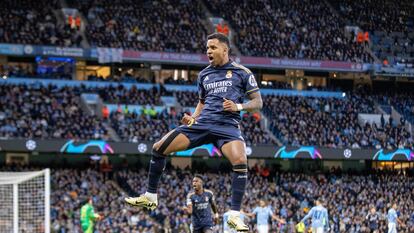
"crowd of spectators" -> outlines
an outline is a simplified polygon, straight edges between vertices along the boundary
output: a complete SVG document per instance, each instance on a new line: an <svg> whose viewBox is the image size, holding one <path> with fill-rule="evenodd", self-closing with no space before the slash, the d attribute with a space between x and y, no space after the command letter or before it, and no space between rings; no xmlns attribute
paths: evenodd
<svg viewBox="0 0 414 233"><path fill-rule="evenodd" d="M361 27L365 30L372 32L376 31L393 32L407 32L414 26L413 23L414 8L411 1L406 0L398 1L363 0L357 3L357 2L350 0L345 0L343 1L330 1L339 11L348 24L356 25Z"/></svg>
<svg viewBox="0 0 414 233"><path fill-rule="evenodd" d="M245 113L242 115L242 119L240 125L241 131L245 141L247 145L276 145L276 141L273 135L271 135L271 132L267 131L263 125L261 123L261 117L262 119L261 113L257 112L256 113L248 114L250 113Z"/></svg>
<svg viewBox="0 0 414 233"><path fill-rule="evenodd" d="M129 89L121 85L102 87L89 87L82 85L78 87L65 87L34 85L23 85L3 84L0 92L4 98L1 100L0 113L0 137L5 138L35 138L92 139L111 139L103 124L103 120L82 111L80 104L80 94L85 93L98 93L105 103L136 105L144 105L142 113L134 110L120 109L111 113L107 123L114 128L121 139L129 142L148 141L156 141L171 130L179 126L184 112L191 114L190 110L183 108L184 111L177 111L173 108L166 108L158 113L153 107L162 105L159 91L155 88L150 90L139 90L134 86ZM274 141L260 123L260 113L254 114L244 114L241 126L243 134L248 145L253 145L273 143ZM192 105L187 107L196 107Z"/></svg>
<svg viewBox="0 0 414 233"><path fill-rule="evenodd" d="M149 111L135 112L128 112L128 113L117 111L110 114L111 123L114 128L119 136L125 141L132 142L145 141L149 141L154 142L159 139L171 130L175 128L181 124L179 122L182 116L183 115L173 110L169 110L166 108L161 112L158 113L153 107L148 107Z"/></svg>
<svg viewBox="0 0 414 233"><path fill-rule="evenodd" d="M199 99L198 93L193 91L182 91L178 92L174 92L173 95L181 106L186 107L194 107L198 105Z"/></svg>
<svg viewBox="0 0 414 233"><path fill-rule="evenodd" d="M367 218L370 209L375 208L379 217L376 223L380 232L387 232L387 213L393 203L397 203L397 213L404 226L398 226L399 232L408 233L414 231L414 174L412 170L389 171L342 172L340 168L332 168L329 172L309 171L286 172L278 169L254 165L249 172L249 179L242 207L243 212L252 212L260 200L265 201L267 206L273 210L275 214L286 221L286 223L271 222L270 232L295 232L295 226L313 205L316 199L323 199L329 214L330 233L340 233L373 232L372 226ZM145 192L146 183L141 180L148 175L147 170L140 165L132 170L127 165L115 171L113 179L108 179L103 171L99 171L99 164L93 162L89 169L56 168L52 170L51 181L51 227L56 232L80 232L80 209L83 201L92 196L95 211L104 217L97 222L95 229L100 232L188 232L191 219L181 208L186 205L186 196L192 189L192 179L195 172L204 174L204 188L213 190L220 217L228 210L231 203L231 169L225 166L214 168L207 168L201 164L194 164L192 169L181 170L168 166L160 181L158 192L159 196L159 205L155 211L149 212L125 206L123 199L127 196L134 196ZM254 218L248 218L244 220L254 232L257 226ZM1 167L1 171L16 171L16 167ZM222 218L216 229L221 232L223 222ZM20 166L17 170L23 170Z"/></svg>
<svg viewBox="0 0 414 233"><path fill-rule="evenodd" d="M398 93L391 93L376 95L375 97L379 103L387 105L392 106L400 113L404 116L402 117L413 123L414 123L414 97L412 93L410 92L400 92Z"/></svg>
<svg viewBox="0 0 414 233"><path fill-rule="evenodd" d="M229 22L237 45L242 55L322 60L365 62L373 62L371 55L364 50L364 44L356 43L354 34L345 32L345 26L358 26L369 34L372 48L377 56L384 59L406 62L413 57L414 28L414 8L411 2L407 0L395 2L391 1L363 0L362 3L349 0L340 2L334 1L325 2L273 0L247 1L240 4L236 1L226 1L214 0L204 2L212 14L221 17ZM68 1L69 7L77 8L87 19L85 34L92 47L114 47L147 51L158 51L188 53L205 53L205 39L208 32L208 19L200 1L178 0L150 1L137 2L130 0L123 2L84 0L86 1ZM56 0L49 2L42 1L35 3L25 0L5 3L0 11L0 42L9 43L62 46L69 47L81 47L82 37L79 30L68 25L64 19L58 21L57 17L63 16L60 3ZM332 14L332 5L340 14Z"/></svg>
<svg viewBox="0 0 414 233"><path fill-rule="evenodd" d="M414 7L411 1L391 1L365 0L358 2L348 0L344 1L331 1L333 6L335 6L349 25L358 26L364 30L369 31L372 43L371 47L377 56L383 61L385 65L392 64L410 57L414 57L413 42L414 44L414 35L413 31L414 27Z"/></svg>
<svg viewBox="0 0 414 233"><path fill-rule="evenodd" d="M146 141L156 141L171 130L179 126L181 118L184 112L191 114L198 101L197 92L172 92L182 109L171 108L167 107L158 112L154 107L163 105L161 99L162 94L158 88L143 90L139 89L135 86L128 88L124 86L91 87L83 85L76 87L65 87L34 85L25 85L3 84L0 92L3 97L0 108L0 138L54 138L77 139L111 139L101 119L83 112L79 105L81 93L97 93L105 103L136 105L144 106L143 112L138 112L134 110L122 109L111 113L107 122L109 126L113 127L122 140L131 142ZM405 120L412 121L414 105L411 100L412 96L407 92L390 95L362 95L348 93L344 98L327 98L263 95L264 107L263 111L269 122L269 129L282 144L296 146L313 145L331 148L374 148L379 149L414 148L414 138L406 127ZM276 144L276 138L264 127L261 113L243 113L241 124L242 133L248 145ZM374 101L392 106L405 116L398 121L391 117L385 121L382 117L380 123L362 123L358 117L360 113L377 113L374 107Z"/></svg>
<svg viewBox="0 0 414 233"><path fill-rule="evenodd" d="M59 8L57 0L49 1L42 0L38 1L23 0L21 1L8 1L2 2L2 6L0 10L0 43L26 44L45 45L66 46L64 47L80 46L82 39L79 33L63 23L62 25L59 24L55 14L54 10Z"/></svg>
<svg viewBox="0 0 414 233"><path fill-rule="evenodd" d="M413 148L414 144L414 140L412 136L401 123L394 121L391 117L388 122L384 122L380 125L367 123L361 126L358 120L358 113L375 113L373 99L371 96L363 96L355 94L349 95L341 99L330 98L302 97L274 96L266 96L264 99L264 112L269 117L270 123L270 128L283 144L295 146L306 145L317 145L332 148L352 147L353 148L377 148L392 149L405 147L406 148Z"/></svg>
<svg viewBox="0 0 414 233"><path fill-rule="evenodd" d="M235 36L237 44L243 55L254 56L279 57L298 59L331 60L337 61L368 62L373 60L364 50L362 46L354 43L352 37L346 37L344 28L345 26L337 15L333 14L331 8L324 2L320 2L316 3L310 0L302 1L297 0L293 1L277 0L247 1L241 3L237 1L227 1L213 0L215 1L204 1L213 13L229 21L237 33Z"/></svg>
<svg viewBox="0 0 414 233"><path fill-rule="evenodd" d="M84 113L80 108L79 104L80 94L75 88L67 87L60 88L51 85L47 86L33 85L34 86L25 85L3 84L0 89L0 94L2 97L0 101L0 138L41 138L86 139L108 139L107 131L96 116L90 116Z"/></svg>
<svg viewBox="0 0 414 233"><path fill-rule="evenodd" d="M190 79L186 80L182 78L175 79L171 77L169 77L164 80L164 84L168 84L181 85L196 85L197 80L191 81Z"/></svg>
<svg viewBox="0 0 414 233"><path fill-rule="evenodd" d="M207 31L203 23L205 16L199 3L186 0L148 1L136 1L128 0L121 3L106 0L98 2L92 1L88 4L87 15L89 23L87 27L87 36L89 41L92 46L103 47L117 47L148 51L182 52L183 53L204 53L205 49L205 40Z"/></svg>
<svg viewBox="0 0 414 233"><path fill-rule="evenodd" d="M95 88L90 89L90 91L97 92L105 103L111 103L124 104L137 105L162 105L161 97L160 93L156 87L146 90L138 89L134 84L130 89L122 85L113 86L108 86L95 89Z"/></svg>
<svg viewBox="0 0 414 233"><path fill-rule="evenodd" d="M204 1L213 14L219 15L230 22L235 32L236 43L243 55L252 56L283 57L289 58L344 61L372 61L371 57L363 51L363 47L353 42L353 37L345 37L343 21L336 15L331 13L331 8L324 2L316 4L311 1L264 0L257 2L246 2L239 4L233 1L223 1ZM69 6L77 8L86 16L88 22L85 33L90 44L95 47L112 47L151 51L157 51L191 53L204 53L208 21L201 3L184 0L153 1L135 2L130 0L121 4L106 0L97 2L88 0L79 2L69 1ZM56 1L35 4L29 1L5 3L0 21L0 41L5 43L40 44L70 47L80 45L82 38L78 30L65 23L59 24L54 10L61 10L60 4ZM391 18L402 21L395 24L401 27L407 27L404 23L408 13L400 13L397 18L394 13ZM340 9L344 11L358 12L351 3L345 3ZM370 4L375 5L376 0L365 0ZM256 45L258 41L262 42L260 46ZM236 7L234 11L227 10Z"/></svg>
<svg viewBox="0 0 414 233"><path fill-rule="evenodd" d="M243 206L244 212L252 212L260 200L264 200L271 209L280 217L286 220L286 224L278 224L274 222L271 226L270 232L294 232L295 226L298 222L312 206L315 199L322 197L325 201L325 205L328 210L331 229L329 232L372 232L366 217L371 208L376 208L379 215L378 225L380 232L387 232L386 213L393 202L397 202L399 217L405 224L406 228L400 228L400 232L411 232L414 228L413 195L413 176L403 173L393 173L347 174L337 170L328 174L318 173L311 175L302 173L276 172L271 169L256 166L249 172L249 180ZM191 172L172 169L167 169L166 173L161 180L159 191L159 207L149 215L165 228L173 229L172 232L188 232L189 217L180 208L186 204L185 198L187 193L191 192L191 182L192 176ZM220 169L220 172L211 172L203 173L206 181L204 187L213 190L221 217L227 210L231 202L230 190L231 176L225 169ZM137 171L126 170L118 173L118 181L126 191L132 195L136 195L145 192L145 183L142 182L141 177L147 177L147 172L141 169ZM245 220L254 232L256 229L255 218Z"/></svg>

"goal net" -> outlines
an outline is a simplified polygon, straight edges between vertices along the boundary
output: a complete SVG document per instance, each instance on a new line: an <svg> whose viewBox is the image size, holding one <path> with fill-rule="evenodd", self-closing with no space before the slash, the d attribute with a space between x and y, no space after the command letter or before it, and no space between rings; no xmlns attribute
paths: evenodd
<svg viewBox="0 0 414 233"><path fill-rule="evenodd" d="M45 169L41 171L27 172L0 172L0 201L1 205L0 212L0 233L11 233L30 232L37 233L50 232L50 169Z"/></svg>

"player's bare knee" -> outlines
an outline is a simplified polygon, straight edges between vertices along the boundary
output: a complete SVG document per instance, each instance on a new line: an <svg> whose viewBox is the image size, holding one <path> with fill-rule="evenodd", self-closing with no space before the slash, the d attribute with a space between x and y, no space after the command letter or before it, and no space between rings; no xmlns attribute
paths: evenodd
<svg viewBox="0 0 414 233"><path fill-rule="evenodd" d="M243 164L247 164L247 160L246 156L240 156L240 157L234 160L233 160L232 164L233 166L236 165Z"/></svg>

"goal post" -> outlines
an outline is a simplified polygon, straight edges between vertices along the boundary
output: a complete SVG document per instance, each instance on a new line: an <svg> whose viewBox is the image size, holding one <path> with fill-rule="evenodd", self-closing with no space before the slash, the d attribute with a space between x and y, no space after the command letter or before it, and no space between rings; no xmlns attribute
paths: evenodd
<svg viewBox="0 0 414 233"><path fill-rule="evenodd" d="M0 172L0 201L2 208L0 208L0 233L7 232L11 232L16 233L21 232L46 233L50 233L50 169L45 169L40 171L24 172Z"/></svg>

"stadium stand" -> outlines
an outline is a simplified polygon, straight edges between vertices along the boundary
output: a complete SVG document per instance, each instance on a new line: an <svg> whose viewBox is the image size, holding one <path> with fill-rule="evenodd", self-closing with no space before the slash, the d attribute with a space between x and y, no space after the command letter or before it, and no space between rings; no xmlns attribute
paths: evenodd
<svg viewBox="0 0 414 233"><path fill-rule="evenodd" d="M363 96L355 94L348 94L346 98L340 99L309 98L299 97L273 96L266 96L264 99L264 111L270 120L270 127L274 134L280 139L282 143L295 146L304 145L317 145L332 148L352 147L353 148L385 148L390 149L406 147L413 148L413 136L399 122L387 122L382 125L370 124L361 125L358 121L358 113L374 113L374 98L368 95Z"/></svg>
<svg viewBox="0 0 414 233"><path fill-rule="evenodd" d="M0 140L24 139L26 148L17 152L0 147L0 171L16 171L37 170L41 167L14 166L9 160L51 167L51 229L55 233L82 232L79 219L81 203L88 197L93 197L95 210L104 217L96 223L96 232L190 233L191 216L183 212L186 196L192 189L192 176L200 171L205 177L205 187L214 191L221 217L231 203L230 193L232 176L230 165L222 162L220 154L214 161L193 157L168 158L168 163L159 188L160 204L156 211L149 212L125 206L124 197L141 195L146 190L147 164L149 149L145 141L154 142L179 125L183 113L191 114L198 102L197 92L184 91L195 87L194 73L202 67L178 61L132 61L125 59L123 64L100 64L96 57L58 53L64 49L79 47L85 53L96 47L108 47L157 52L205 53L206 37L214 28L209 21L210 16L222 17L231 28L232 40L241 56L312 60L354 62L371 64L350 64L349 73L334 73L329 68L304 70L303 77L286 67L270 68L260 63L254 67L262 93L276 93L275 89L284 94L262 94L264 109L253 113L241 112L240 128L247 146L268 146L274 149L280 146L314 146L326 148L349 148L353 155L333 161L324 156L322 160L263 158L258 154L249 155L249 179L242 210L251 213L261 199L286 223L271 222L270 232L295 232L296 225L317 199L323 198L330 217L330 233L374 232L366 217L371 208L376 208L380 216L378 232L387 232L387 213L392 203L397 203L399 219L405 224L398 225L398 232L414 233L414 186L413 151L414 97L412 93L412 72L399 77L377 77L378 57L385 67L409 68L411 72L414 64L414 2L407 0L396 1L364 0L358 1L266 0L244 1L226 0L158 0L154 1L114 0L19 0L0 2ZM28 139L75 139L75 144L80 140L102 139L109 144L120 142L143 142L143 148L134 145L134 154L117 154L117 149L109 155L89 155L89 149L82 154L66 154L62 152L37 152ZM82 31L67 24L64 12L66 7L78 9L82 16ZM48 52L72 61L68 66L57 64L45 66L51 72L41 73L42 59L48 58ZM97 94L99 100L95 109L87 111L82 94ZM359 117L362 113L382 115L379 123L362 123ZM356 149L370 149L370 155L377 152L372 160L356 160ZM351 90L340 98L321 97L329 91L338 91L345 86ZM36 78L36 84L12 84L13 78ZM365 32L369 40L358 41L358 36L349 27ZM173 159L184 161L185 169L172 168ZM338 164L345 168L355 164L361 171L332 168ZM358 90L357 85L366 81L373 90ZM246 219L251 231L258 231L254 219ZM397 169L397 163L401 171L374 170L389 166ZM305 96L305 92L297 92L296 88L306 90L320 95ZM51 45L50 50L26 45ZM310 76L318 78L317 84L307 83ZM31 232L31 222L19 230ZM404 162L397 161L401 151L406 155ZM0 225L12 226L8 220L0 219ZM374 83L384 82L382 90L376 89ZM11 195L12 191L3 185L1 191ZM29 191L39 193L39 188L33 185ZM274 78L290 82L265 81ZM12 215L0 210L2 217ZM222 221L215 231L221 232ZM382 151L384 159L375 156ZM59 86L65 82L75 86ZM54 78L52 85L44 85ZM385 112L391 117L384 120ZM291 91L297 96L286 95ZM168 84L177 85L169 89ZM105 71L98 72L104 65Z"/></svg>
<svg viewBox="0 0 414 233"><path fill-rule="evenodd" d="M391 93L376 95L375 97L379 103L387 105L392 106L400 113L403 114L404 118L412 123L414 123L414 101L413 103L414 98L413 94L409 92L401 91L402 92L395 93Z"/></svg>
<svg viewBox="0 0 414 233"><path fill-rule="evenodd" d="M29 0L20 0L18 1L4 1L0 10L0 43L28 44L64 46L67 47L80 46L82 39L80 35L76 30L72 29L66 24L59 24L55 12L59 7L58 0L48 1L43 0L34 2Z"/></svg>
<svg viewBox="0 0 414 233"><path fill-rule="evenodd" d="M413 200L413 193L406 190L414 190L413 174L408 172L374 171L364 174L343 172L339 169L334 169L327 173L302 173L282 172L264 167L254 166L250 171L247 193L244 202L244 211L251 212L260 200L265 200L270 208L279 216L286 220L286 224L272 224L270 232L290 232L309 209L316 198L323 197L326 201L325 205L329 211L331 232L370 232L370 227L365 218L371 208L375 207L380 216L379 223L380 232L387 232L386 216L390 203L395 202L399 205L399 218L407 225L398 232L407 233L414 231L414 216L412 212ZM104 220L97 222L96 230L100 232L153 232L165 229L171 232L189 232L190 219L181 209L185 202L186 194L191 191L191 181L193 173L185 170L169 168L161 180L159 192L160 198L160 204L156 211L146 214L142 211L133 210L121 204L126 191L130 194L141 193L145 190L145 185L139 177L146 177L147 173L144 169L132 170L120 170L115 172L116 179L110 180L106 179L104 174L97 168L82 169L56 168L52 173L52 227L57 232L80 232L79 215L80 201L92 195L94 202L95 210L104 216ZM230 203L230 198L228 190L232 174L221 168L221 172L208 172L204 175L206 180L205 187L214 191L221 216L225 212ZM248 222L252 230L257 230L253 219L249 219ZM22 170L22 168L10 166L1 170ZM100 166L95 163L92 167Z"/></svg>
<svg viewBox="0 0 414 233"><path fill-rule="evenodd" d="M138 89L134 86L128 89L121 85L104 87L105 88L83 86L77 87L66 87L60 88L53 86L1 85L2 89L0 93L6 98L1 99L0 116L0 134L2 138L44 138L89 139L101 139L112 140L103 124L103 120L95 116L91 116L84 112L79 105L81 93L98 93L105 103L109 103L148 106L148 109L162 105L159 92L155 89L147 90ZM123 108L110 114L109 123L116 131L122 140L132 142L143 140L148 141L154 141L160 138L170 130L180 125L182 114L186 111L191 114L186 108L179 112L165 108L163 112L150 111L137 112ZM247 143L251 145L267 144L275 142L260 123L260 114L252 115L246 114L243 116L242 131ZM173 92L180 97L182 92Z"/></svg>
<svg viewBox="0 0 414 233"><path fill-rule="evenodd" d="M87 27L87 36L89 41L92 46L101 47L107 47L126 48L147 51L156 51L194 53L204 53L205 49L205 40L207 31L203 23L205 16L198 2L182 1L177 0L161 1L122 1L122 5L119 1L113 1L105 0L100 2L90 1L81 7L88 19L89 23Z"/></svg>
<svg viewBox="0 0 414 233"><path fill-rule="evenodd" d="M213 14L217 14L230 22L235 31L236 43L243 55L252 56L281 57L303 59L373 62L371 56L363 50L363 46L354 42L353 36L346 36L344 29L345 25L339 16L331 13L331 9L324 1L317 4L310 1L296 1L292 2L267 0L252 4L246 2L241 5L231 1L223 3L219 1L209 1L205 2ZM194 53L204 53L208 19L203 10L201 2L197 1L190 4L186 1L171 0L166 2L157 1L147 2L136 2L132 1L121 4L111 1L68 1L68 5L77 9L85 15L87 22L85 33L90 45L94 47L116 47L148 51L156 51ZM68 47L75 46L80 46L82 39L76 28L72 29L67 23L59 24L54 11L62 9L56 0L43 9L42 4L35 4L18 1L9 3L2 8L5 11L0 20L5 25L0 32L1 42L12 43L55 45ZM413 41L404 41L403 45L408 48ZM262 41L262 46L256 46L256 40ZM238 8L234 11L228 11L229 6ZM352 7L351 3L342 8L348 9ZM6 20L14 23L6 25Z"/></svg>
<svg viewBox="0 0 414 233"><path fill-rule="evenodd" d="M347 21L350 25L358 26L365 31L370 32L371 47L381 61L387 60L388 64L394 64L399 63L403 66L406 63L411 63L411 68L414 61L414 35L413 31L414 23L414 7L412 1L391 1L365 0L357 2L349 0L345 1L330 1L340 13L343 19Z"/></svg>
<svg viewBox="0 0 414 233"><path fill-rule="evenodd" d="M242 3L235 1L224 1L215 0L213 1L205 1L211 11L229 21L237 33L236 38L236 43L243 55L254 56L280 57L304 59L364 62L372 61L372 59L364 50L362 46L354 43L352 37L346 37L344 31L345 26L337 15L332 14L331 10L325 2L301 1L268 0L260 1L246 1ZM256 41L260 41L259 46Z"/></svg>
<svg viewBox="0 0 414 233"><path fill-rule="evenodd" d="M129 89L125 88L121 83L121 85L105 87L104 88L92 89L89 91L97 92L105 102L110 103L125 104L125 103L133 105L135 104L142 105L161 105L160 93L154 88L150 90L140 90L133 86Z"/></svg>
<svg viewBox="0 0 414 233"><path fill-rule="evenodd" d="M294 97L267 95L263 95L264 107L263 112L269 121L269 129L282 144L295 146L306 145L314 145L332 148L374 148L378 149L413 148L414 140L411 133L405 127L405 120L412 122L413 118L413 104L409 93L404 93L389 95L358 95L354 93L348 93L346 97L342 99L309 97ZM106 104L117 104L140 105L148 109L163 105L160 92L156 88L147 90L138 89L134 86L128 89L122 85L102 87L90 87L86 86L57 88L53 86L3 85L2 93L4 97L0 113L2 124L0 131L2 138L62 138L85 139L95 138L111 140L106 128L102 125L103 121L96 116L90 116L82 111L77 103L82 93L97 93ZM161 112L153 111L146 112L118 108L116 112L111 113L108 122L115 130L120 138L125 141L136 142L141 140L152 141L159 139L170 130L180 125L181 116L186 111L189 115L197 103L197 93L188 91L167 93L173 95L184 109L178 111L174 108L165 108ZM259 112L251 114L243 114L241 126L244 137L248 145L273 145L277 143L274 138L261 123L262 116ZM374 108L374 101L391 105L405 117L399 121L392 120L379 124L363 124L358 121L358 113L378 113Z"/></svg>
<svg viewBox="0 0 414 233"><path fill-rule="evenodd" d="M89 116L83 113L79 105L80 91L69 87L59 88L55 86L38 86L38 87L23 85L1 85L0 116L0 134L1 138L54 138L81 139L108 139L107 132L100 122L97 117Z"/></svg>

